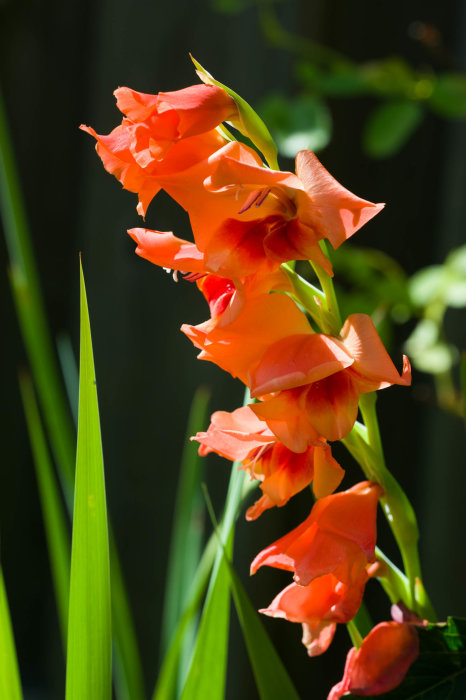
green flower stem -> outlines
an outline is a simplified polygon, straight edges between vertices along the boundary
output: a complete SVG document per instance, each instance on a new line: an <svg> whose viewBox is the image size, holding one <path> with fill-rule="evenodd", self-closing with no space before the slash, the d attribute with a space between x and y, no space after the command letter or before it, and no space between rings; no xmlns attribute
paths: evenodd
<svg viewBox="0 0 466 700"><path fill-rule="evenodd" d="M328 312L325 294L319 289L296 273L289 263L282 264L282 269L285 271L293 285L294 289L293 297L298 304L300 304L322 331L328 333L332 333L333 323L333 319Z"/></svg>
<svg viewBox="0 0 466 700"><path fill-rule="evenodd" d="M417 543L420 536L414 511L406 495L396 480L386 467L375 407L377 397L374 391L360 396L360 408L367 430L368 443L375 454L374 467L377 482L384 488L384 494L381 500L381 504L392 529L401 553L406 574L409 580L413 607L415 607L415 580L421 577L421 571Z"/></svg>
<svg viewBox="0 0 466 700"><path fill-rule="evenodd" d="M375 553L380 570L375 574L387 594L392 604L395 604L401 601L407 605L409 604L411 594L409 581L402 571L376 546Z"/></svg>
<svg viewBox="0 0 466 700"><path fill-rule="evenodd" d="M352 431L342 442L348 450L358 462L367 478L380 484L384 491L380 503L399 547L410 591L404 590L403 602L421 617L427 619L436 620L435 613L421 582L421 571L417 544L419 535L415 513L406 495L385 464L375 410L376 395L372 393L361 396L360 408L366 425L357 422ZM390 588L393 578L394 568L392 564L389 583L386 587ZM397 586L395 590L403 594L403 587Z"/></svg>
<svg viewBox="0 0 466 700"><path fill-rule="evenodd" d="M360 632L356 624L354 618L346 624L348 632L354 647L357 649L359 649L363 641L363 637Z"/></svg>
<svg viewBox="0 0 466 700"><path fill-rule="evenodd" d="M333 321L332 333L338 334L342 326L342 320L337 299L336 296L332 277L326 272L316 263L310 262L320 282L325 299L327 310L329 315ZM328 249L324 241L319 242L323 253L328 257Z"/></svg>
<svg viewBox="0 0 466 700"><path fill-rule="evenodd" d="M342 442L360 465L368 479L379 483L384 491L380 503L400 549L408 585L400 585L400 578L394 575L396 567L390 563L386 569L390 574L389 578L381 582L390 597L401 594L403 602L420 616L427 619L436 620L435 613L422 583L418 545L419 533L415 513L409 500L401 487L386 466L375 407L376 393L372 392L361 396L359 405L365 426L357 422L352 431ZM326 327L322 327L323 331L338 335L342 325L342 321L332 279L318 264L310 262L319 280L325 300L326 313L324 319ZM328 250L324 241L320 241L322 251L328 256ZM320 294L319 305L324 300Z"/></svg>

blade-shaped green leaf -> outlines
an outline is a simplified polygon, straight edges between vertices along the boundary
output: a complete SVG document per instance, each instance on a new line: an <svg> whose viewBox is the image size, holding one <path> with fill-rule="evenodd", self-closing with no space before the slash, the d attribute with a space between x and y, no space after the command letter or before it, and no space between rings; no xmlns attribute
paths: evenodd
<svg viewBox="0 0 466 700"><path fill-rule="evenodd" d="M78 430L72 548L69 612L66 694L67 700L106 700L111 698L111 608L109 551L103 461L97 394L90 328L84 278L81 266L81 320Z"/></svg>
<svg viewBox="0 0 466 700"><path fill-rule="evenodd" d="M299 696L259 617L250 600L236 572L230 562L225 558L226 563L236 609L247 648L257 687L261 700L299 700Z"/></svg>
<svg viewBox="0 0 466 700"><path fill-rule="evenodd" d="M20 377L20 388L35 468L50 560L61 631L65 650L67 635L69 583L70 583L70 542L64 505L60 495L35 397L31 379L28 374L22 373Z"/></svg>
<svg viewBox="0 0 466 700"><path fill-rule="evenodd" d="M21 331L38 392L38 396L49 435L53 453L63 473L62 483L66 497L71 501L74 464L74 445L73 432L65 397L61 386L57 364L49 331L32 247L30 234L10 137L3 100L0 93L0 208L10 264L10 279Z"/></svg>
<svg viewBox="0 0 466 700"><path fill-rule="evenodd" d="M205 548L191 587L188 600L178 624L168 651L165 656L157 678L157 683L151 700L166 700L176 697L179 662L183 646L185 632L200 609L202 601L209 579L217 549L217 537L213 534Z"/></svg>
<svg viewBox="0 0 466 700"><path fill-rule="evenodd" d="M21 687L17 659L15 646L9 611L7 598L2 569L0 565L0 697L10 700L22 700L23 697Z"/></svg>
<svg viewBox="0 0 466 700"><path fill-rule="evenodd" d="M447 622L438 625L430 624L426 629L418 628L420 647L420 653L418 659L414 662L404 680L399 686L390 692L377 696L384 700L453 700L466 698L466 619L448 617ZM362 696L348 694L347 698L357 698Z"/></svg>
<svg viewBox="0 0 466 700"><path fill-rule="evenodd" d="M204 83L218 86L224 90L235 100L238 110L239 118L230 120L233 126L246 135L261 152L272 169L279 169L277 161L277 148L267 127L261 118L245 100L232 90L218 81L214 79L212 75L195 59L191 55L191 58L197 70L196 71L199 77Z"/></svg>
<svg viewBox="0 0 466 700"><path fill-rule="evenodd" d="M204 501L201 488L205 461L198 453L198 444L193 442L188 438L205 428L209 396L208 391L201 386L195 393L189 415L185 445L182 457L178 489L174 512L172 538L169 559L162 631L162 649L166 651L172 638L177 624L187 601L188 595L201 555L201 545L204 528Z"/></svg>
<svg viewBox="0 0 466 700"><path fill-rule="evenodd" d="M71 515L74 484L74 431L62 384L45 313L23 200L3 103L0 94L0 207L10 263L10 281L23 340L29 360L40 406L67 506ZM118 700L142 700L144 694L141 663L130 608L114 539L110 532L112 565L112 614L114 619L115 641L115 667L120 670L116 682L116 692Z"/></svg>
<svg viewBox="0 0 466 700"><path fill-rule="evenodd" d="M182 700L223 700L225 687L227 658L230 602L230 588L229 575L223 553L223 548L219 545L210 581L190 670L181 696ZM234 527L242 497L245 478L244 472L238 470L239 464L235 462L232 468L224 517L222 523L220 536L227 555L231 556L233 545Z"/></svg>
<svg viewBox="0 0 466 700"><path fill-rule="evenodd" d="M115 686L115 693L118 700L144 700L146 696L143 677L142 666L135 630L124 581L123 574L121 570L114 536L110 528L110 557L111 579L113 649L114 650L113 667Z"/></svg>
<svg viewBox="0 0 466 700"><path fill-rule="evenodd" d="M423 118L424 112L420 104L416 102L403 101L384 103L380 105L371 113L363 134L363 143L366 153L375 158L383 158L393 155L404 146Z"/></svg>

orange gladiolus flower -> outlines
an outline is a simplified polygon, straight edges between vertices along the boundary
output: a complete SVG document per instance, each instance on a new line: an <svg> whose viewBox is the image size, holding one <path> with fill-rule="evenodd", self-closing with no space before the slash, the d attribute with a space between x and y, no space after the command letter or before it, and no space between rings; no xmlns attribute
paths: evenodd
<svg viewBox="0 0 466 700"><path fill-rule="evenodd" d="M361 604L368 576L363 567L348 585L344 583L331 573L318 577L305 587L293 583L279 593L268 608L259 610L263 614L297 623L301 623L303 627L303 636L302 640L308 651L309 656L316 656L325 652L330 644L335 633L337 623L345 623L352 619L358 610Z"/></svg>
<svg viewBox="0 0 466 700"><path fill-rule="evenodd" d="M358 484L348 490L319 499L314 505L309 516L302 524L258 554L250 566L252 574L265 565L287 570L294 571L294 581L302 586L306 586L320 576L331 573L341 582L350 585L361 576L369 562L373 561L376 537L376 513L377 503L383 492L378 484L366 481Z"/></svg>
<svg viewBox="0 0 466 700"><path fill-rule="evenodd" d="M248 381L253 397L265 396L264 400L252 406L252 410L267 423L278 439L294 451L304 451L316 432L329 440L339 440L349 433L356 420L360 395L396 384L409 385L411 380L409 360L404 356L402 375L398 373L383 345L370 317L364 314L352 314L347 319L341 331L339 340L320 335L340 345L340 353L335 362L329 362L325 353L321 353L321 346L315 342L317 335L307 334L290 336L269 347L257 364L250 369Z"/></svg>
<svg viewBox="0 0 466 700"><path fill-rule="evenodd" d="M236 102L223 90L215 86L200 84L176 91L153 95L140 93L125 87L116 89L117 106L125 116L120 125L107 135L98 135L93 128L82 125L82 129L96 138L97 142L96 148L106 170L117 177L125 189L139 194L138 212L144 215L151 200L162 187L161 178L165 175L184 170L205 159L227 142L214 130L220 123L233 117L237 112Z"/></svg>
<svg viewBox="0 0 466 700"><path fill-rule="evenodd" d="M381 210L382 206L360 199L341 186L325 169L311 151L302 151L297 155L296 174L267 169L255 151L239 142L230 142L203 161L180 173L167 174L162 186L189 214L196 245L204 253L207 270L228 277L238 277L253 273L261 266L271 269L286 261L297 259L311 259L331 273L330 263L320 250L318 241L326 237L336 248ZM202 181L205 187L198 187Z"/></svg>
<svg viewBox="0 0 466 700"><path fill-rule="evenodd" d="M307 451L301 454L293 453L277 441L265 422L259 420L247 405L230 413L219 411L213 414L207 432L198 433L194 439L200 442L199 454L205 455L213 451L233 461L240 461L251 477L261 482L262 497L246 511L247 520L253 520L260 516L264 510L272 507L285 505L291 497L313 482L313 489L317 498L326 496L336 490L344 475L344 471L332 457L330 448L324 441L309 447Z"/></svg>
<svg viewBox="0 0 466 700"><path fill-rule="evenodd" d="M200 350L199 359L210 360L247 384L249 370L264 354L269 346L295 332L301 333L312 332L306 317L290 297L283 294L269 294L273 290L284 290L291 289L289 279L283 271L277 269L274 274L266 275L258 274L234 281L235 289L222 313L196 326L183 324L181 329ZM217 277L206 277L198 281L198 285L208 301L211 308L216 309L219 295L224 296L226 287L231 290L231 280Z"/></svg>
<svg viewBox="0 0 466 700"><path fill-rule="evenodd" d="M352 693L359 696L376 696L384 694L397 687L403 680L408 670L419 654L419 641L416 629L408 623L384 622L373 628L358 650L353 647L348 654L343 678L330 692L327 700L337 700L347 693Z"/></svg>

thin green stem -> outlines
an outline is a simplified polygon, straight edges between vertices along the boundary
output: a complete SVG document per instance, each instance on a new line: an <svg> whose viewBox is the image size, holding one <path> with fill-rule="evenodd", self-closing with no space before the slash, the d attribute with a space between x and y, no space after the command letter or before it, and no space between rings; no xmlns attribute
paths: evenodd
<svg viewBox="0 0 466 700"><path fill-rule="evenodd" d="M421 582L421 570L417 543L419 535L415 513L409 500L399 484L385 465L379 428L375 411L376 394L372 393L361 396L360 405L365 424L356 423L351 433L342 442L357 461L368 478L380 484L384 491L380 503L399 547L409 586L409 596L404 590L403 602L420 616L427 619L435 619L435 613ZM404 588L397 588L398 592L402 593ZM418 591L422 591L422 596L418 595Z"/></svg>
<svg viewBox="0 0 466 700"><path fill-rule="evenodd" d="M359 649L363 641L363 637L358 629L354 619L346 624L348 632L354 647L357 649Z"/></svg>
<svg viewBox="0 0 466 700"><path fill-rule="evenodd" d="M332 277L316 263L310 262L320 282L325 298L326 305L328 313L332 322L332 327L331 331L335 334L339 333L342 326L342 320L336 295ZM324 241L320 241L320 244L323 252L328 258L328 250Z"/></svg>

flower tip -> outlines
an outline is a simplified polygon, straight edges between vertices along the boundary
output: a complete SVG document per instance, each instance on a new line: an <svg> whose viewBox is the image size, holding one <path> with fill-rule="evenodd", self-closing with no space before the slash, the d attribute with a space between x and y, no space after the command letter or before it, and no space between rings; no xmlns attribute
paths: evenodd
<svg viewBox="0 0 466 700"><path fill-rule="evenodd" d="M401 378L401 383L407 386L411 385L412 378L411 369L411 365L409 359L406 355L403 355L403 366Z"/></svg>
<svg viewBox="0 0 466 700"><path fill-rule="evenodd" d="M134 228L127 230L127 232L134 241L139 245L140 241L139 237L144 229L140 228Z"/></svg>

